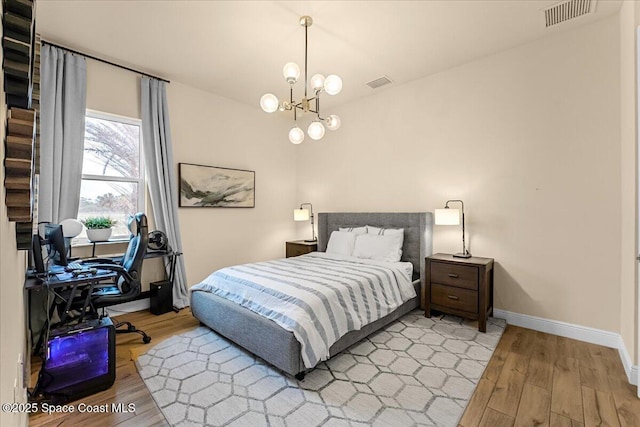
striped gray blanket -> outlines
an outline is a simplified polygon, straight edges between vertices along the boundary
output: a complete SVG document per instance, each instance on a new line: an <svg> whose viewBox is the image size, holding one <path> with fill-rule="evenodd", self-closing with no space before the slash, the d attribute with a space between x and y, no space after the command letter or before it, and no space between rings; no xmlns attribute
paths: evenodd
<svg viewBox="0 0 640 427"><path fill-rule="evenodd" d="M233 266L216 271L199 284L192 287L191 291L206 291L239 304L275 322L286 330L292 332L301 345L302 357L306 368L312 368L320 361L328 359L331 345L348 332L362 327L388 314L416 295L411 279L402 263L387 263L315 252L302 256L278 260Z"/></svg>

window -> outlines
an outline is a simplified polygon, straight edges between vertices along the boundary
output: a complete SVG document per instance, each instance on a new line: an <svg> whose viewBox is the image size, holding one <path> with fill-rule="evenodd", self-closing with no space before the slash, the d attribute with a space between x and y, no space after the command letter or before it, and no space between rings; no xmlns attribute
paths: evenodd
<svg viewBox="0 0 640 427"><path fill-rule="evenodd" d="M82 220L90 216L108 216L118 221L113 228L112 239L128 238L127 217L139 211L144 211L144 175L142 157L142 140L140 120L87 110L85 130L84 154L78 219ZM86 240L86 230L78 238Z"/></svg>

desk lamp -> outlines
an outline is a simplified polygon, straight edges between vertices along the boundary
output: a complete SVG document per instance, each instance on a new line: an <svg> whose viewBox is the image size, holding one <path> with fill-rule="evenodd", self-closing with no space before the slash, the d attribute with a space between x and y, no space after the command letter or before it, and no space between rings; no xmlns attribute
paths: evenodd
<svg viewBox="0 0 640 427"><path fill-rule="evenodd" d="M435 209L435 225L460 225L460 209L451 209L448 205L453 202L460 202L462 209L462 238L463 248L462 253L457 253L452 256L459 258L469 258L472 256L466 248L465 239L465 225L464 204L462 200L448 200L443 209Z"/></svg>
<svg viewBox="0 0 640 427"><path fill-rule="evenodd" d="M82 232L83 228L83 224L76 219L70 218L59 222L62 227L63 234L65 241L65 245L68 245L68 256L71 257L71 239L75 238Z"/></svg>
<svg viewBox="0 0 640 427"><path fill-rule="evenodd" d="M311 203L302 203L299 209L294 209L294 221L306 221L310 219L311 221L312 235L312 239L308 240L308 239L304 242L313 242L317 241L315 234L314 222L314 218L313 211ZM303 209L304 205L309 205L310 209Z"/></svg>

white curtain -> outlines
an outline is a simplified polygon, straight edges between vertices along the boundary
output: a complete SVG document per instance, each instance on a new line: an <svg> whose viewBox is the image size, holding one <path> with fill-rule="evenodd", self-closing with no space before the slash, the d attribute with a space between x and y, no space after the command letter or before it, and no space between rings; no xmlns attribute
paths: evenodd
<svg viewBox="0 0 640 427"><path fill-rule="evenodd" d="M64 219L77 217L79 204L84 144L86 100L86 62L84 57L75 55L50 45L42 45L41 51L40 148L40 171L38 201L38 220L58 223Z"/></svg>
<svg viewBox="0 0 640 427"><path fill-rule="evenodd" d="M141 92L143 145L150 196L156 227L165 233L173 250L177 252L182 252L181 236L177 210L178 204L178 185L175 177L168 106L166 96L166 86L164 82L154 79L143 77L141 81ZM177 308L183 308L189 305L187 281L183 257L178 255L173 286L173 305Z"/></svg>

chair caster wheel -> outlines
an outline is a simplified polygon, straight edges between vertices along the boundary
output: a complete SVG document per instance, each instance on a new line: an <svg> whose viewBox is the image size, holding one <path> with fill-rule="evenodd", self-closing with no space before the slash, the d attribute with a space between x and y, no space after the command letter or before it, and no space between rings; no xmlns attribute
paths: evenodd
<svg viewBox="0 0 640 427"><path fill-rule="evenodd" d="M143 338L143 343L148 344L150 341L151 343L151 337L146 336L144 337Z"/></svg>

